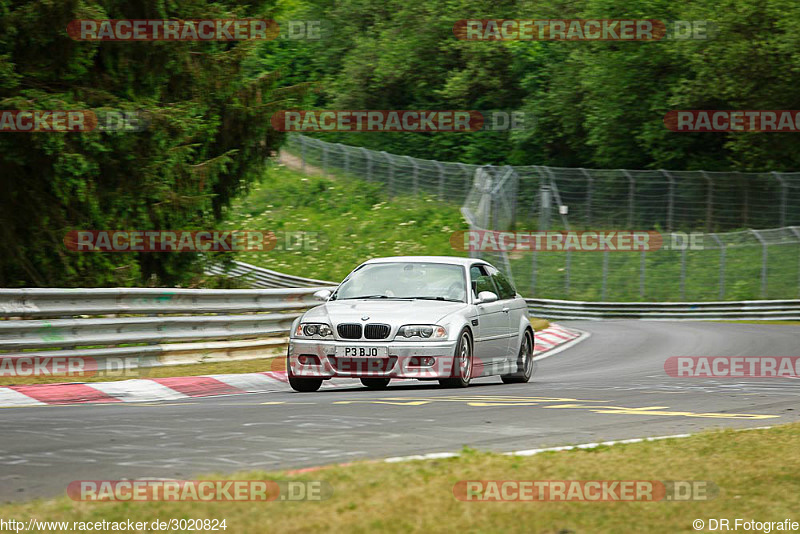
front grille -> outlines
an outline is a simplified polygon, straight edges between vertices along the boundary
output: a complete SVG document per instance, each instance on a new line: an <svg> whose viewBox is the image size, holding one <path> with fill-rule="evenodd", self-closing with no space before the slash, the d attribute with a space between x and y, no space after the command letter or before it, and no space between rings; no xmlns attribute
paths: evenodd
<svg viewBox="0 0 800 534"><path fill-rule="evenodd" d="M337 326L337 331L340 337L344 339L360 339L362 336L362 328L360 324L341 324Z"/></svg>
<svg viewBox="0 0 800 534"><path fill-rule="evenodd" d="M366 324L364 331L364 337L367 339L385 339L389 336L390 330L389 325L381 324Z"/></svg>

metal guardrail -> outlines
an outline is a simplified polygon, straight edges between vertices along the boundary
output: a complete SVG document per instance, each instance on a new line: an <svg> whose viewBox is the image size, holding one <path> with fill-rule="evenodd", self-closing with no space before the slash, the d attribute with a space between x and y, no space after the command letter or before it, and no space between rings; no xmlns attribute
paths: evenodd
<svg viewBox="0 0 800 534"><path fill-rule="evenodd" d="M259 288L290 288L309 287L332 286L338 285L338 283L334 282L301 277L290 275L242 262L233 261L231 267L227 269L220 265L209 266L206 270L207 274L224 276L241 279L252 287Z"/></svg>
<svg viewBox="0 0 800 534"><path fill-rule="evenodd" d="M130 368L271 357L285 352L287 330L300 312L317 304L311 295L321 287L308 288L224 290L126 288L108 289L0 289L0 326L0 364L4 367L15 360L35 358L93 358L98 369L120 368L120 361ZM532 316L552 319L739 320L800 320L800 300L687 303L583 302L542 299L526 299Z"/></svg>
<svg viewBox="0 0 800 534"><path fill-rule="evenodd" d="M312 295L320 287L314 288L212 290L202 289L124 288L70 289L43 288L27 289L0 289L0 318L17 317L55 317L116 314L223 313L266 312L307 308L315 302Z"/></svg>
<svg viewBox="0 0 800 534"><path fill-rule="evenodd" d="M767 300L728 302L680 302L664 303L630 302L587 302L541 299L526 299L529 311L533 316L551 319L600 320L617 319L666 320L800 320L800 300Z"/></svg>
<svg viewBox="0 0 800 534"><path fill-rule="evenodd" d="M107 360L139 359L132 367L141 367L226 360L267 356L267 351L282 353L286 343L286 336L293 320L303 311L319 303L312 297L317 288L223 290L127 288L103 289L0 289L0 319L0 346L0 360L28 358L95 358L98 369L105 369Z"/></svg>

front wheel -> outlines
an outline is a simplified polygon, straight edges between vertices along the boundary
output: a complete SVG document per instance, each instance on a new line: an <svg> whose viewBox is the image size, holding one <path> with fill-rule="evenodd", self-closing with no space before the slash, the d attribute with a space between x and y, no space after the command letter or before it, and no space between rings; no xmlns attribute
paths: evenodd
<svg viewBox="0 0 800 534"><path fill-rule="evenodd" d="M455 377L439 379L440 385L447 387L459 387L463 388L469 386L471 378L473 361L471 340L468 332L465 328L462 332L455 350L452 373L457 375Z"/></svg>
<svg viewBox="0 0 800 534"><path fill-rule="evenodd" d="M316 392L321 386L324 379L318 378L300 378L293 375L291 368L291 364L287 356L287 375L290 386L297 392Z"/></svg>
<svg viewBox="0 0 800 534"><path fill-rule="evenodd" d="M533 373L534 366L533 355L533 336L530 331L526 331L518 354L517 363L517 372L501 376L502 381L507 384L518 383L527 383L530 379Z"/></svg>

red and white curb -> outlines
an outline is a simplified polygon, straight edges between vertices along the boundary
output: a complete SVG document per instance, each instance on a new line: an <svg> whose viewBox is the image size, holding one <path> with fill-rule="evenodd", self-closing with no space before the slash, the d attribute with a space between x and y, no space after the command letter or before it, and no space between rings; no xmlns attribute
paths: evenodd
<svg viewBox="0 0 800 534"><path fill-rule="evenodd" d="M42 406L46 405L127 403L182 400L187 398L285 391L289 389L286 372L262 372L258 373L230 374L163 378L147 378L108 382L43 384L0 387L0 407ZM552 326L535 334L535 361L561 351L584 339L588 334L556 325ZM358 384L355 379L340 378L328 380L323 383L323 388L353 387Z"/></svg>

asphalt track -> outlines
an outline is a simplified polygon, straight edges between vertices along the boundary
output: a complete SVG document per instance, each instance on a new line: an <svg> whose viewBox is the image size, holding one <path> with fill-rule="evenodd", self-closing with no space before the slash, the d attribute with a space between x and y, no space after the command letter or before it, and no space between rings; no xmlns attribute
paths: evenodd
<svg viewBox="0 0 800 534"><path fill-rule="evenodd" d="M442 389L430 382L409 382L377 393L356 387L301 394L288 391L146 404L88 405L0 409L0 500L7 501L62 495L72 480L111 480L129 478L189 478L202 474L297 468L343 462L458 450L465 445L486 450L507 451L617 439L685 433L714 428L767 426L800 420L800 380L784 378L766 379L680 379L668 377L663 366L669 356L800 356L800 326L783 325L620 321L591 322L574 321L562 323L591 333L591 338L539 362L534 378L529 384L503 385L497 377L478 380L465 390Z"/></svg>

